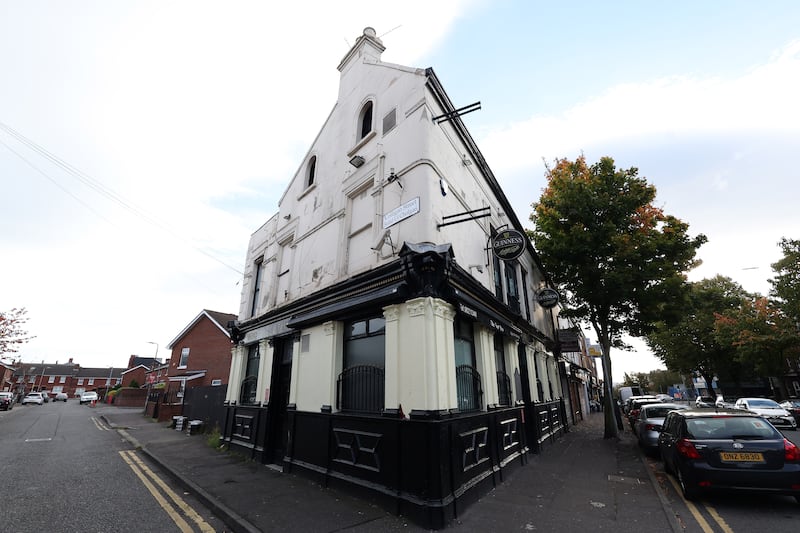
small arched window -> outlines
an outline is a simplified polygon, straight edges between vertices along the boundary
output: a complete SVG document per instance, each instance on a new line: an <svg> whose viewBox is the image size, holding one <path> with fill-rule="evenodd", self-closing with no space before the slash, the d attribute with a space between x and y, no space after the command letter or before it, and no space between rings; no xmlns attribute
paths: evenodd
<svg viewBox="0 0 800 533"><path fill-rule="evenodd" d="M365 104L362 109L359 122L360 126L359 136L359 140L367 136L372 130L373 105L371 101Z"/></svg>
<svg viewBox="0 0 800 533"><path fill-rule="evenodd" d="M309 161L307 166L306 181L306 187L309 187L314 184L315 180L315 175L317 158L314 155Z"/></svg>

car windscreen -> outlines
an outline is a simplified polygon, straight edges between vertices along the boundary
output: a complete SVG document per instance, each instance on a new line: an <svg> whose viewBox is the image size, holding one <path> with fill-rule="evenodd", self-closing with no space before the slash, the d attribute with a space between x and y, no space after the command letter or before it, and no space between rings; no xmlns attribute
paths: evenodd
<svg viewBox="0 0 800 533"><path fill-rule="evenodd" d="M748 401L748 406L752 408L780 408L780 406L775 402L771 400L765 399L753 399Z"/></svg>
<svg viewBox="0 0 800 533"><path fill-rule="evenodd" d="M646 418L665 418L668 413L673 410L680 409L683 407L670 406L666 406L662 407L660 406L658 407L645 407L645 412L643 416Z"/></svg>
<svg viewBox="0 0 800 533"><path fill-rule="evenodd" d="M770 439L783 437L768 423L759 417L711 417L707 418L687 419L687 429L691 438L698 439Z"/></svg>

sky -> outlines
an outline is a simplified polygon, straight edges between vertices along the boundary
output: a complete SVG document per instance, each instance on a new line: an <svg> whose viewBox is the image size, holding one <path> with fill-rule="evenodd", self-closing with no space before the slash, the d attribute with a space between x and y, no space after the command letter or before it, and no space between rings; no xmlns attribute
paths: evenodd
<svg viewBox="0 0 800 533"><path fill-rule="evenodd" d="M382 60L413 67L433 67L457 108L480 100L482 108L463 119L524 225L545 184L545 163L584 155L590 163L610 155L620 168L635 167L658 191L655 204L688 223L690 235L705 234L709 240L697 253L703 264L688 275L691 281L724 274L751 291L767 294L780 238L800 238L797 156L800 152L800 2L715 0L700 2L466 0L385 2L297 0L293 2L205 1L0 0L0 310L26 307L31 340L14 356L26 362L75 362L87 367L126 366L130 355L168 357L167 345L203 309L238 314L242 276L249 236L277 210L279 200L333 106L338 92L338 63L367 25L374 28L386 47ZM612 353L614 378L664 367L636 340L633 351Z"/></svg>

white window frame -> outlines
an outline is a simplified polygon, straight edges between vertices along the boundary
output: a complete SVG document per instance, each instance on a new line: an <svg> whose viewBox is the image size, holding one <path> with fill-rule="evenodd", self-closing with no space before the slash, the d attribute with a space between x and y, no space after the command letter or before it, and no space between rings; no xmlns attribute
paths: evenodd
<svg viewBox="0 0 800 533"><path fill-rule="evenodd" d="M180 357L177 368L179 369L183 369L187 368L188 364L188 360L190 353L190 347L182 347Z"/></svg>

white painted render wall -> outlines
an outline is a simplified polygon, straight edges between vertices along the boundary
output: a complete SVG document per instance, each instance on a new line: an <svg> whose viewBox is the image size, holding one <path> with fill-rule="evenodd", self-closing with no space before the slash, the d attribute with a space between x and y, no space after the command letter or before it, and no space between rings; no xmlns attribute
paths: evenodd
<svg viewBox="0 0 800 533"><path fill-rule="evenodd" d="M491 224L496 228L510 222L477 167L464 153L450 123L436 124L430 119L441 112L426 85L426 71L380 62L380 50L369 38L356 44L340 66L341 76L338 100L280 200L279 211L250 237L238 320L245 321L396 258L403 242L451 243L457 262L493 293L492 263L485 252ZM457 405L452 363L441 358L453 356L452 315L440 304L416 303L412 314L407 304L387 315L386 382L386 407L402 404L404 410L453 408ZM290 401L300 409L317 410L323 405L335 404L335 377L341 370L342 333L340 325L304 329L302 335L311 335L310 353L295 353ZM487 387L484 403L497 403L497 390L490 333L475 325L479 368ZM445 216L489 206L491 217L438 228ZM419 212L387 228L383 228L383 215L418 198ZM228 399L235 400L247 350L234 350ZM545 281L528 252L518 262L530 274L526 282L529 293L539 288ZM367 100L373 102L373 131L364 139L357 139L359 114ZM560 395L547 387L547 363L529 354L528 369L542 378L548 399ZM528 299L535 326L541 331L552 332L549 313ZM272 362L265 348L262 353L258 400L263 401ZM256 262L264 264L256 312L252 314ZM507 370L511 377L517 368L515 345L507 346ZM384 133L383 118L394 109L397 125ZM316 157L314 184L307 187L308 163ZM389 243L372 250L385 229L389 230ZM348 162L353 155L364 157L365 163L357 169ZM428 357L416 365L399 357ZM534 376L530 376L532 397L537 397ZM447 195L441 195L441 181L447 184ZM396 342L388 340L393 328ZM520 294L523 288L522 279L518 279ZM431 379L447 386L432 385ZM517 390L513 399L522 398ZM398 382L389 383L394 374Z"/></svg>

